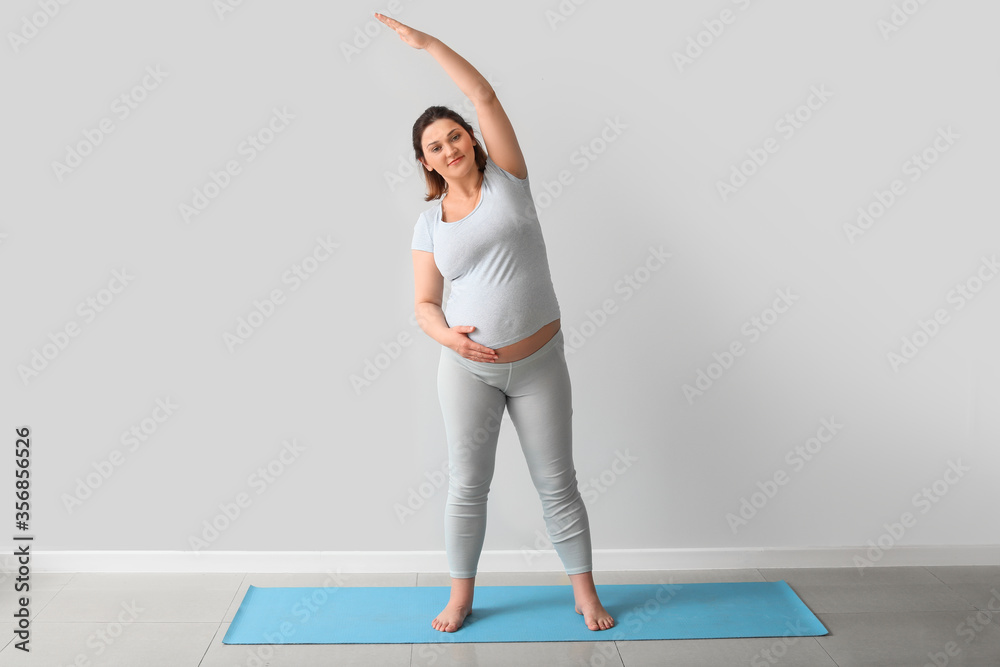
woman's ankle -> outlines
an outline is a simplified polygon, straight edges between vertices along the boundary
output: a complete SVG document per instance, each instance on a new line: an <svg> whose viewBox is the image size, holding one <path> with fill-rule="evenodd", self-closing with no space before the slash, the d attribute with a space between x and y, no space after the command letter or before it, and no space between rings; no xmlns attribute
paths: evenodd
<svg viewBox="0 0 1000 667"><path fill-rule="evenodd" d="M455 603L464 606L471 606L474 594L475 580L475 576L468 578L452 578L452 583L449 603Z"/></svg>

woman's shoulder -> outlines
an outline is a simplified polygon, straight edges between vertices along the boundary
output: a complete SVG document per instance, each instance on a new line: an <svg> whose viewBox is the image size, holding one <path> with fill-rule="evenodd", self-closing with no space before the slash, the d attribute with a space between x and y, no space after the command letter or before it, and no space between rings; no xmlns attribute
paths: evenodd
<svg viewBox="0 0 1000 667"><path fill-rule="evenodd" d="M494 162L492 158L487 154L485 173L496 179L501 179L515 183L522 186L528 182L528 178L521 179L508 172Z"/></svg>
<svg viewBox="0 0 1000 667"><path fill-rule="evenodd" d="M441 197L439 197L434 200L419 214L417 222L418 224L423 223L430 223L434 222L435 218L438 217L441 209Z"/></svg>

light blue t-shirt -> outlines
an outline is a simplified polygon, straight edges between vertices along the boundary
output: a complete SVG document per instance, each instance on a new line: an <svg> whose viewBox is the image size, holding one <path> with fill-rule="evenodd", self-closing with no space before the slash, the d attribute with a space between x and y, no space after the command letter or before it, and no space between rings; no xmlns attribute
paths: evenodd
<svg viewBox="0 0 1000 667"><path fill-rule="evenodd" d="M448 326L471 325L478 327L468 335L475 342L493 349L501 348L523 339L560 317L560 309L551 278L543 236L530 190L528 178L520 179L502 169L487 157L480 197L475 209L459 221L442 222L441 200L420 215L415 225L411 248L434 253L434 262L444 278L450 282L450 293L443 310Z"/></svg>

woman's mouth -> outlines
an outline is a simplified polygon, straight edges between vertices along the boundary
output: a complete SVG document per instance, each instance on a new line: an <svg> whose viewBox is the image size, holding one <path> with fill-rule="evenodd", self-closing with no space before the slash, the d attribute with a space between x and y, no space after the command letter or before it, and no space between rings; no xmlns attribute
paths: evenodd
<svg viewBox="0 0 1000 667"><path fill-rule="evenodd" d="M459 156L461 157L457 158L451 162L450 161L449 166L451 166L455 164L460 160L463 159L464 156Z"/></svg>

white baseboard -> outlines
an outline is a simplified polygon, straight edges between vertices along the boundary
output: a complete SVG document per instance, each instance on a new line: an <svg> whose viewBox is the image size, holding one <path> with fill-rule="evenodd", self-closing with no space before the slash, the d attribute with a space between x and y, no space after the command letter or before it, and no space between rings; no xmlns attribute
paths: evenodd
<svg viewBox="0 0 1000 667"><path fill-rule="evenodd" d="M449 572L444 551L397 552L163 551L40 551L30 554L30 572L161 572L348 573ZM819 548L740 548L593 550L594 571L667 570L697 570L763 568L861 567L945 565L1000 565L1000 545L966 545L944 546L918 546ZM484 551L479 562L479 572L508 572L565 571L554 550L541 551ZM10 550L0 561L0 572L17 572L18 564Z"/></svg>

